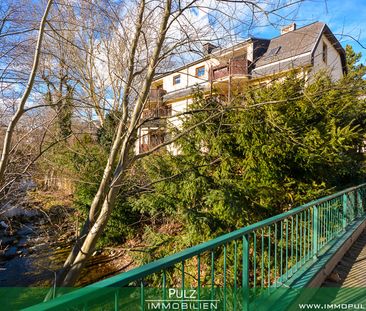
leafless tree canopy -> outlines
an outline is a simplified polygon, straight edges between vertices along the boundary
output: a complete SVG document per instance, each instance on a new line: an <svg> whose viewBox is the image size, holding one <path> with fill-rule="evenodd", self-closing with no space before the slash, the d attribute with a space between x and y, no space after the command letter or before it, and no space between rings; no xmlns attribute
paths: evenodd
<svg viewBox="0 0 366 311"><path fill-rule="evenodd" d="M15 179L21 178L34 163L57 143L104 126L107 116L111 114L118 117L106 166L96 194L90 207L90 211L79 237L56 281L56 286L69 286L74 284L87 260L94 250L98 239L106 226L127 171L136 160L172 142L166 142L143 154L136 156L132 152L138 129L141 125L141 114L147 102L151 84L155 75L202 56L202 44L209 42L224 46L250 34L253 29L259 25L286 23L292 19L300 0L262 1L232 0L131 0L127 1L87 0L26 1L10 1L0 4L0 116L2 155L0 166L0 185L2 194ZM17 156L22 156L18 166L12 164ZM20 153L19 147L29 146Z"/></svg>

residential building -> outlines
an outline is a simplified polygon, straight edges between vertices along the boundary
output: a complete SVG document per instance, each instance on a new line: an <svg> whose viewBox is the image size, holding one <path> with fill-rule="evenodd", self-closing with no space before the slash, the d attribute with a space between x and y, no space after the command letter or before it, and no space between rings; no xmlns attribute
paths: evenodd
<svg viewBox="0 0 366 311"><path fill-rule="evenodd" d="M144 111L142 117L146 121L139 131L136 146L136 152L141 153L163 142L169 134L166 129L167 121L175 127L179 127L181 120L179 116L184 112L192 101L192 97L198 86L205 93L210 94L212 88L229 99L233 91L247 84L266 84L285 75L294 70L299 74L310 80L315 74L321 70L327 71L332 80L336 81L342 77L346 71L346 61L344 49L326 24L320 22L316 22L297 29L295 23L281 29L281 34L274 39L249 38L230 47L220 48L208 43L204 45L205 54L202 58L178 68L156 76L152 84L148 106ZM168 149L174 153L178 152L177 146L173 145Z"/></svg>

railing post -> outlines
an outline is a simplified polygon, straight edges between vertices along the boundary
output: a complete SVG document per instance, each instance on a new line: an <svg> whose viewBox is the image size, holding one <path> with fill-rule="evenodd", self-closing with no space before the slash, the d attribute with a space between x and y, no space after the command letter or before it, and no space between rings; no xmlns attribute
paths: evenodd
<svg viewBox="0 0 366 311"><path fill-rule="evenodd" d="M116 289L114 295L115 293L114 306L114 311L119 311L119 293L120 289Z"/></svg>
<svg viewBox="0 0 366 311"><path fill-rule="evenodd" d="M243 270L242 278L243 294L243 311L249 311L249 235L244 235L243 238L243 256L242 260Z"/></svg>
<svg viewBox="0 0 366 311"><path fill-rule="evenodd" d="M356 198L357 196L357 212L358 210L357 214L359 217L362 216L363 212L363 204L362 200L361 189L359 189L361 188L357 189Z"/></svg>
<svg viewBox="0 0 366 311"><path fill-rule="evenodd" d="M353 214L353 219L351 220L355 220L359 215L358 206L358 192L357 190L353 190L353 201L352 199L353 203L351 204L353 204L352 208Z"/></svg>
<svg viewBox="0 0 366 311"><path fill-rule="evenodd" d="M345 229L347 225L347 195L345 192L342 197L342 225L343 229Z"/></svg>
<svg viewBox="0 0 366 311"><path fill-rule="evenodd" d="M318 251L318 214L318 207L319 206L315 205L313 207L313 256L316 257L317 257Z"/></svg>
<svg viewBox="0 0 366 311"><path fill-rule="evenodd" d="M358 200L359 205L358 208L360 212L361 216L365 213L365 207L363 206L362 195L362 190L360 187L357 192Z"/></svg>

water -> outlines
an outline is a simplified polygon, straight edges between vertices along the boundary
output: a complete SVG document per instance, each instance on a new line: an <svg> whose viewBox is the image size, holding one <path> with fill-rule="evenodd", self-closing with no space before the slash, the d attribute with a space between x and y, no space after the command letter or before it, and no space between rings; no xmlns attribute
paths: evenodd
<svg viewBox="0 0 366 311"><path fill-rule="evenodd" d="M57 241L50 241L50 235L46 236L35 226L31 223L21 224L17 231L10 235L4 234L0 237L1 241L5 241L5 248L7 249L0 258L0 286L14 287L45 286L50 285L54 277L55 271L61 266L64 259L67 255L67 249L61 250L57 250Z"/></svg>
<svg viewBox="0 0 366 311"><path fill-rule="evenodd" d="M57 270L61 268L71 249L72 243L71 237L73 233L67 226L59 227L46 222L41 218L32 216L26 220L33 221L17 225L17 229L9 235L9 229L0 227L0 263L0 287L47 287L51 286L56 274ZM99 254L91 259L84 271L77 285L86 285L101 279L105 276L113 275L115 267L108 262L112 260L107 255ZM70 233L65 235L66 232Z"/></svg>

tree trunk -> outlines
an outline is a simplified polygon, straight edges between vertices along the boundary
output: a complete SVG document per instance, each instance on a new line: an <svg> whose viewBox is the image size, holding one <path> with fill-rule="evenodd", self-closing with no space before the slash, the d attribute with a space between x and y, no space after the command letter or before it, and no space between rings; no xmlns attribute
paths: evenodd
<svg viewBox="0 0 366 311"><path fill-rule="evenodd" d="M34 58L33 64L27 85L19 104L18 108L7 128L6 134L4 139L0 162L0 186L4 180L5 171L9 160L9 157L14 130L17 124L24 112L24 108L33 87L39 64L41 49L47 17L53 2L53 0L49 0L47 4L46 8L40 23L37 43Z"/></svg>
<svg viewBox="0 0 366 311"><path fill-rule="evenodd" d="M108 186L112 178L113 167L121 148L123 133L125 129L128 115L127 106L129 91L133 81L134 71L135 55L141 33L144 12L145 10L145 1L141 0L139 8L139 12L136 23L136 29L131 50L129 62L129 74L126 85L126 89L122 103L124 108L123 115L118 125L118 127L108 159L98 190L92 202L87 219L84 224L79 237L76 242L64 264L63 268L58 275L56 282L56 287L61 282L74 262L83 244L85 239L99 212L102 202L104 201L108 191Z"/></svg>
<svg viewBox="0 0 366 311"><path fill-rule="evenodd" d="M133 134L147 98L163 44L164 43L167 30L167 26L171 11L172 0L166 0L164 12L159 29L159 35L155 43L155 47L150 60L145 80L131 116L128 128L126 130L128 93L132 83L134 74L133 67L134 58L130 60L130 69L129 73L131 78L126 86L126 91L123 103L125 106L125 115L120 121L118 128L100 186L91 206L89 216L84 225L81 236L76 243L58 276L56 282L57 287L73 286L77 280L87 260L91 255L94 250L98 240L108 222L110 216L114 207L116 197L120 190L122 181L127 168L131 165L134 158L129 159L129 155L133 144ZM137 23L137 30L140 32L139 26L142 20L145 2L142 0L140 7L140 23ZM112 170L117 159L119 153L119 160L112 177ZM137 46L140 34L136 34L135 38Z"/></svg>
<svg viewBox="0 0 366 311"><path fill-rule="evenodd" d="M119 189L116 187L110 189L108 194L103 203L101 211L97 219L87 234L82 246L76 257L72 266L68 270L59 286L64 287L69 287L74 285L78 278L82 269L83 269L89 256L93 253L98 240L107 224L109 218L113 209L116 197Z"/></svg>

